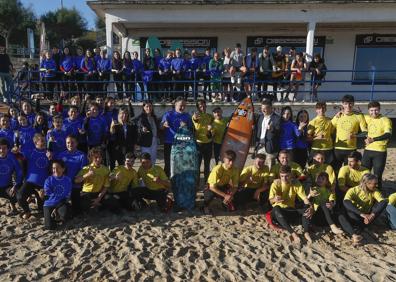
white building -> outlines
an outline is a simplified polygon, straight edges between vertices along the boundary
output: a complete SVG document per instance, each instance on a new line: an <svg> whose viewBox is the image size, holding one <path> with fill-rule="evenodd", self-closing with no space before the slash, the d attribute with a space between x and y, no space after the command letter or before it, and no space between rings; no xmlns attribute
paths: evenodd
<svg viewBox="0 0 396 282"><path fill-rule="evenodd" d="M360 72L352 73L351 70L395 70L395 72L376 72L375 90L388 92L376 92L374 98L381 100L394 100L396 96L396 13L396 1L383 0L373 1L350 1L332 0L328 1L308 0L295 1L291 0L200 0L196 1L186 0L97 0L88 1L88 5L106 22L107 46L109 50L118 49L123 52L127 50L132 51L139 50L145 46L145 39L150 36L157 36L162 40L164 49L169 39L178 39L184 42L184 47L202 48L207 47L221 51L226 47L234 47L236 43L241 43L243 48L247 52L249 47L257 46L259 49L268 44L272 49L281 44L286 52L289 47L294 46L310 55L319 52L323 54L328 70L344 70L348 72L328 72L319 97L328 100L337 100L346 93L354 94L358 100L369 100L371 93L371 72ZM121 37L120 45L113 45L113 32ZM366 83L351 82L356 78L367 79Z"/></svg>

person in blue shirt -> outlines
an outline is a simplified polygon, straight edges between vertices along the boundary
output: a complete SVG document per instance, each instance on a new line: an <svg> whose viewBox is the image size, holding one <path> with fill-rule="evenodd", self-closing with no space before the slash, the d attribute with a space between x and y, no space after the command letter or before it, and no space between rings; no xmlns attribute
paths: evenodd
<svg viewBox="0 0 396 282"><path fill-rule="evenodd" d="M48 127L47 117L46 117L45 113L41 112L38 112L36 115L34 125L33 123L33 127L36 133L40 133L44 135L46 135L49 128ZM51 119L51 127L52 125L52 121ZM52 116L50 118L52 119Z"/></svg>
<svg viewBox="0 0 396 282"><path fill-rule="evenodd" d="M36 132L32 126L28 124L27 117L23 114L19 114L18 119L19 125L20 125L18 130L14 131L14 147L16 147L16 152L19 152L23 154L23 155L28 152L35 148L33 138Z"/></svg>
<svg viewBox="0 0 396 282"><path fill-rule="evenodd" d="M62 152L66 150L66 142L67 132L65 128L63 126L63 119L61 115L58 115L53 118L53 125L54 127L48 131L46 137L46 141L48 145L48 150L53 154L54 158L58 158L56 157Z"/></svg>
<svg viewBox="0 0 396 282"><path fill-rule="evenodd" d="M144 67L143 76L143 80L147 90L145 93L146 97L148 100L152 100L152 93L154 84L152 82L154 74L155 68L155 61L153 56L151 56L151 51L150 47L145 49L145 54L143 58L143 69ZM155 98L158 95L154 95Z"/></svg>
<svg viewBox="0 0 396 282"><path fill-rule="evenodd" d="M304 169L306 165L308 159L308 155L309 145L307 138L308 134L307 134L309 119L309 115L307 111L305 110L300 110L297 114L296 120L296 124L299 129L301 124L301 128L300 135L297 139L296 142L296 146L293 153L295 162L297 163Z"/></svg>
<svg viewBox="0 0 396 282"><path fill-rule="evenodd" d="M190 64L192 77L191 78L193 81L192 89L194 98L196 100L198 97L198 86L201 73L200 74L201 60L197 55L197 52L194 48L191 52Z"/></svg>
<svg viewBox="0 0 396 282"><path fill-rule="evenodd" d="M10 124L10 118L8 114L4 114L0 116L0 138L5 138L8 142L10 148L14 147L14 132L11 127Z"/></svg>
<svg viewBox="0 0 396 282"><path fill-rule="evenodd" d="M168 177L170 176L170 155L174 137L176 133L180 127L186 125L190 129L192 129L192 119L190 114L185 112L186 102L183 98L179 96L176 99L174 103L174 109L167 112L163 115L161 123L161 127L164 131L165 135L164 146L164 160L165 164L164 169Z"/></svg>
<svg viewBox="0 0 396 282"><path fill-rule="evenodd" d="M139 56L138 52L134 51L132 54L132 59L133 67L132 78L131 76L132 81L136 81L140 88L142 98L143 98L144 88L143 77L144 67L143 63L139 60ZM134 88L133 86L133 91L135 91L135 87L137 86L136 84ZM136 94L133 95L136 96Z"/></svg>
<svg viewBox="0 0 396 282"><path fill-rule="evenodd" d="M71 135L75 136L75 137L78 142L78 149L86 153L88 152L87 145L86 136L84 128L84 119L80 116L78 107L71 105L68 112L68 117L65 119L63 123L66 130L67 136Z"/></svg>
<svg viewBox="0 0 396 282"><path fill-rule="evenodd" d="M96 62L93 55L92 51L88 49L84 58L81 62L80 69L83 72L85 84L85 89L88 95L92 97L96 97L97 95L97 83L94 82L98 80L98 79Z"/></svg>
<svg viewBox="0 0 396 282"><path fill-rule="evenodd" d="M32 126L33 126L35 119L35 115L36 115L34 111L33 110L32 106L29 101L26 101L22 102L22 111L20 113L24 114L26 117L29 125Z"/></svg>
<svg viewBox="0 0 396 282"><path fill-rule="evenodd" d="M178 47L175 51L175 58L172 59L171 66L173 76L173 80L174 84L173 89L174 91L172 97L173 98L180 96L182 96L184 91L184 86L183 82L184 78L184 71L185 61L183 57L182 56L181 51Z"/></svg>
<svg viewBox="0 0 396 282"><path fill-rule="evenodd" d="M33 150L23 153L27 163L27 169L26 178L24 183L19 191L18 190L17 196L18 204L23 210L22 218L27 219L31 217L31 213L27 199L34 193L37 200L38 209L42 211L43 203L43 191L44 183L49 173L49 167L51 155L46 149L46 145L45 138L42 134L36 133L33 138L33 140L35 147Z"/></svg>
<svg viewBox="0 0 396 282"><path fill-rule="evenodd" d="M15 206L17 201L15 196L16 192L22 184L23 179L23 175L22 170L18 162L13 154L9 150L9 141L5 138L0 138L0 198L6 198L10 203L10 208L11 206L10 214L14 214L17 210ZM15 183L13 183L13 176L15 173Z"/></svg>
<svg viewBox="0 0 396 282"><path fill-rule="evenodd" d="M99 79L102 83L100 85L99 89L102 93L100 94L104 97L106 96L107 92L108 83L110 79L111 67L112 63L110 59L107 56L107 50L101 50L100 53L100 57L97 62L97 72L98 70Z"/></svg>
<svg viewBox="0 0 396 282"><path fill-rule="evenodd" d="M44 228L50 230L55 230L58 221L62 224L67 220L68 216L68 201L70 197L72 189L72 181L69 177L65 175L65 163L61 160L55 160L51 162L52 176L50 176L45 180L44 187L44 196L45 198L43 210L44 214Z"/></svg>
<svg viewBox="0 0 396 282"><path fill-rule="evenodd" d="M74 62L74 66L76 71L76 77L77 89L81 99L81 95L85 92L84 82L83 84L84 78L84 74L81 69L81 65L83 60L84 60L84 53L82 48L80 47L79 46L76 50L76 54L73 58Z"/></svg>
<svg viewBox="0 0 396 282"><path fill-rule="evenodd" d="M211 50L210 48L206 48L205 50L205 54L201 60L201 71L202 69L201 77L203 80L203 96L206 101L206 96L208 96L208 100L210 101L211 99L210 95L211 95L211 88L210 82L211 78L210 75L209 64L212 58L211 55Z"/></svg>
<svg viewBox="0 0 396 282"><path fill-rule="evenodd" d="M57 71L58 71L57 66L55 62L52 57L52 55L50 51L46 51L48 52L45 52L45 59L41 61L40 66L40 71L43 75L43 87L45 92L45 96L50 102L53 98L55 83Z"/></svg>
<svg viewBox="0 0 396 282"><path fill-rule="evenodd" d="M122 62L123 60L123 75L124 87L126 95L129 99L131 96L134 102L136 100L135 93L135 89L134 84L135 76L132 77L132 72L134 72L134 68L130 52L129 51L125 51L123 57Z"/></svg>
<svg viewBox="0 0 396 282"><path fill-rule="evenodd" d="M162 92L161 97L164 99L170 99L171 95L171 87L172 71L171 66L173 53L170 51L168 51L166 57L160 60L159 67L159 74L161 83L160 88Z"/></svg>
<svg viewBox="0 0 396 282"><path fill-rule="evenodd" d="M108 130L105 119L99 115L99 107L97 103L91 103L89 107L89 116L85 118L84 125L84 129L86 133L87 137L87 142L89 149L95 147L99 146L104 148Z"/></svg>
<svg viewBox="0 0 396 282"><path fill-rule="evenodd" d="M280 150L287 150L290 155L292 160L294 160L294 155L293 155L297 140L301 135L304 128L307 125L301 122L298 127L292 120L293 115L291 107L286 106L281 109L281 117L282 119L281 123L280 144Z"/></svg>
<svg viewBox="0 0 396 282"><path fill-rule="evenodd" d="M124 96L123 89L123 62L121 58L121 54L117 51L114 51L113 54L111 68L112 66L113 79L116 87L117 95L119 100L122 100Z"/></svg>
<svg viewBox="0 0 396 282"><path fill-rule="evenodd" d="M60 60L60 68L59 66L62 76L62 91L66 93L69 93L69 91L75 91L75 87L74 82L75 78L74 73L75 63L74 59L71 55L69 47L65 47L63 51L63 54Z"/></svg>
<svg viewBox="0 0 396 282"><path fill-rule="evenodd" d="M18 109L16 107L10 106L8 112L8 114L10 118L10 125L12 130L17 130L19 128L18 117Z"/></svg>

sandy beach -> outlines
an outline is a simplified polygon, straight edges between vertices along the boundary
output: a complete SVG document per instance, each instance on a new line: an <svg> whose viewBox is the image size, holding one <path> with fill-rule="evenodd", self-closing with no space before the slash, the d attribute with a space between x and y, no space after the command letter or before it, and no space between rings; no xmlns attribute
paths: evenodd
<svg viewBox="0 0 396 282"><path fill-rule="evenodd" d="M42 218L34 218L25 222L17 216L9 217L5 215L6 210L5 201L0 200L0 281L396 281L396 233L387 229L383 217L364 233L366 245L357 247L351 246L349 238L343 235L334 236L328 228L320 229L312 236L314 241L310 247L304 242L301 248L291 245L286 234L277 232L269 228L260 209L254 204L246 210L229 213L214 207L214 215L203 215L198 208L193 212L161 214L153 203L152 208L137 212L125 213L119 216L109 213L102 213L95 216L72 219L63 230L52 232L43 230ZM395 190L396 178L396 149L392 148L388 152L388 160L384 176L385 194ZM202 191L198 195L198 207L202 201ZM298 228L301 235L302 229Z"/></svg>

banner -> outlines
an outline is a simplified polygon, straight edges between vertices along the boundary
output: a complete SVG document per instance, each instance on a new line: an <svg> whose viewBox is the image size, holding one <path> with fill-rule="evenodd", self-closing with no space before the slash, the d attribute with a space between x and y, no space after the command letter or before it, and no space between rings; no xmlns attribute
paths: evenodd
<svg viewBox="0 0 396 282"><path fill-rule="evenodd" d="M379 34L366 34L362 35L356 35L356 46L396 46L396 34L389 34L385 35Z"/></svg>
<svg viewBox="0 0 396 282"><path fill-rule="evenodd" d="M247 36L247 47L262 47L266 46L273 47L279 46L286 47L306 47L306 37L300 36ZM314 47L324 47L326 42L326 36L318 36L314 38Z"/></svg>
<svg viewBox="0 0 396 282"><path fill-rule="evenodd" d="M171 48L172 44L172 42L174 42L178 41L183 47L184 48L209 48L214 49L212 48L217 48L217 37L160 37L159 40L162 48L167 49ZM148 38L149 37L141 37L140 40L140 47L145 49Z"/></svg>

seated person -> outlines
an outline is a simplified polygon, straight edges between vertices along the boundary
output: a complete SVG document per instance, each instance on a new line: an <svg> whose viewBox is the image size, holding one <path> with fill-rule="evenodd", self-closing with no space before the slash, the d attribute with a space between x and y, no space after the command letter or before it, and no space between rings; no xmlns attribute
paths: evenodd
<svg viewBox="0 0 396 282"><path fill-rule="evenodd" d="M335 173L331 165L327 164L325 158L325 153L322 151L316 151L313 156L313 164L309 166L306 170L306 174L307 176L310 180L313 185L314 185L318 175L322 172L326 172L328 176L329 180L329 182L332 188L335 188L336 182L336 178Z"/></svg>
<svg viewBox="0 0 396 282"><path fill-rule="evenodd" d="M345 208L345 212L339 215L339 221L343 229L348 235L352 236L352 244L358 244L362 242L363 237L360 235L363 229L374 221L386 207L388 201L383 198L381 194L377 189L378 180L375 175L368 173L363 176L359 185L349 189L346 193L343 203Z"/></svg>
<svg viewBox="0 0 396 282"><path fill-rule="evenodd" d="M81 207L84 212L88 212L93 210L97 210L101 204L107 191L110 186L109 176L110 172L108 168L102 164L103 159L102 155L102 151L100 147L95 147L89 150L88 157L90 164L86 166L79 172L75 178L75 183L82 183L81 202Z"/></svg>
<svg viewBox="0 0 396 282"><path fill-rule="evenodd" d="M278 155L278 163L277 163L271 167L270 174L270 179L271 183L274 179L279 179L280 177L279 173L281 165L282 166L290 166L292 175L295 179L297 179L301 181L305 180L305 176L303 172L303 169L296 163L290 160L290 156L288 151L286 150L281 150Z"/></svg>
<svg viewBox="0 0 396 282"><path fill-rule="evenodd" d="M262 154L256 154L254 164L244 168L239 178L239 189L234 196L234 203L238 207L254 200L258 201L261 205L265 205L268 201L269 185L269 168L265 164L266 155Z"/></svg>
<svg viewBox="0 0 396 282"><path fill-rule="evenodd" d="M169 211L172 205L171 199L167 196L169 191L171 187L171 183L166 175L164 170L160 166L152 164L151 159L151 155L148 153L143 153L141 156L141 165L139 169L137 174L140 181L141 179L141 186L131 190L131 197L132 202L140 202L145 200L143 199L155 200L161 211L165 212Z"/></svg>
<svg viewBox="0 0 396 282"><path fill-rule="evenodd" d="M22 170L19 163L15 157L9 150L9 141L5 138L0 138L0 165L1 169L0 174L0 198L6 198L10 203L10 210L9 214L16 214L17 210L15 205L17 201L16 196L15 197L17 191L22 184L23 179L23 175ZM15 185L13 182L13 176L15 173Z"/></svg>
<svg viewBox="0 0 396 282"><path fill-rule="evenodd" d="M69 206L67 202L71 196L72 186L72 181L69 177L64 174L66 169L65 164L62 160L53 160L52 163L52 176L50 176L45 180L44 187L44 193L45 197L44 206L44 225L45 229L52 230L56 228L56 220L59 220L63 224L67 219L68 212Z"/></svg>
<svg viewBox="0 0 396 282"><path fill-rule="evenodd" d="M111 172L110 176L110 180L111 184L108 192L108 196L112 198L114 204L113 211L118 211L120 206L121 207L127 210L130 210L132 205L131 206L130 188L136 188L138 185L138 179L137 172L133 168L136 157L133 153L127 153L125 156L125 160L124 165L119 165Z"/></svg>
<svg viewBox="0 0 396 282"><path fill-rule="evenodd" d="M282 165L279 170L279 179L274 180L270 187L269 200L273 208L271 214L272 221L278 224L289 232L291 242L299 245L301 241L298 235L290 225L290 222L298 221L301 217L304 231L304 235L308 242L312 242L308 231L309 229L309 219L312 215L313 211L313 207L306 195L306 194L302 185L299 181L292 176L292 170L290 166L286 165ZM303 201L306 206L301 209L296 209L295 205L296 197L297 196Z"/></svg>
<svg viewBox="0 0 396 282"><path fill-rule="evenodd" d="M392 230L396 230L396 193L394 193L390 195L388 200L389 202L387 207L386 208L387 217L389 222L389 225Z"/></svg>
<svg viewBox="0 0 396 282"><path fill-rule="evenodd" d="M204 213L210 213L209 205L215 196L220 197L225 205L229 208L227 209L231 211L235 210L232 200L237 190L239 182L239 173L238 169L233 166L234 162L236 158L236 153L231 150L227 150L224 155L223 163L215 166L212 170L208 178L208 188L204 192Z"/></svg>

